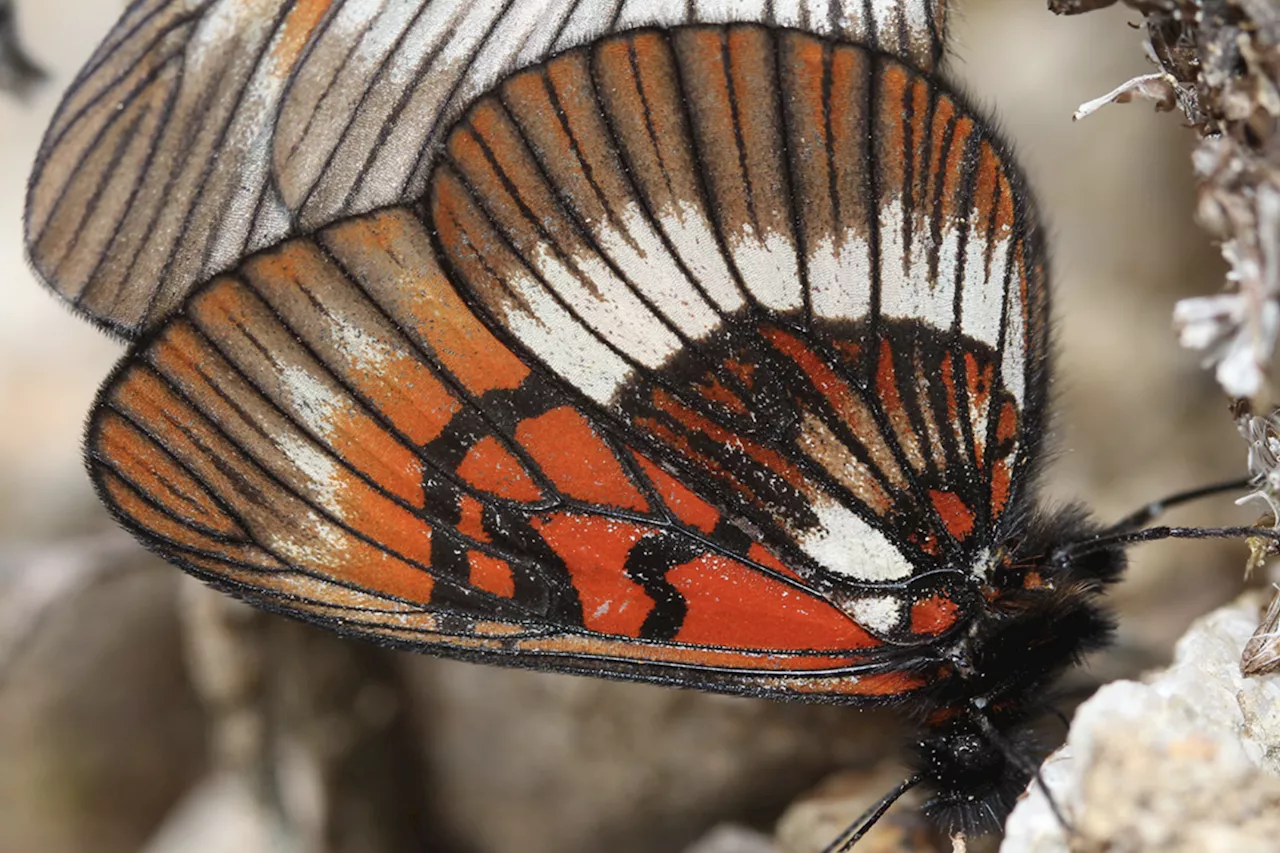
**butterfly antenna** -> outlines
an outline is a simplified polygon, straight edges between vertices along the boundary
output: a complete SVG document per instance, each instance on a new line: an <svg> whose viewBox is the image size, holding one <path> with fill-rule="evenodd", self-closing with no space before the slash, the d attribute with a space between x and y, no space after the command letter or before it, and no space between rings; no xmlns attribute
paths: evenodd
<svg viewBox="0 0 1280 853"><path fill-rule="evenodd" d="M1254 537L1268 539L1280 547L1280 529L1242 526L1238 527L1204 528L1159 526L1136 530L1121 530L1109 529L1089 538L1066 544L1058 548L1053 555L1054 561L1062 561L1084 556L1098 551L1140 543L1168 539L1244 539Z"/></svg>
<svg viewBox="0 0 1280 853"><path fill-rule="evenodd" d="M880 819L889 808L902 796L923 781L923 775L915 774L899 784L853 822L835 839L823 849L822 853L847 853Z"/></svg>
<svg viewBox="0 0 1280 853"><path fill-rule="evenodd" d="M1224 493L1244 490L1253 486L1252 478L1241 478L1180 492L1152 502L1124 517L1106 529L1104 533L1111 534L1135 530L1143 527L1168 510L1179 505L1203 498Z"/></svg>
<svg viewBox="0 0 1280 853"><path fill-rule="evenodd" d="M1056 819L1069 835L1074 834L1075 830L1065 816L1043 778L1039 764L1030 760L1003 737L986 716L979 713L974 716L983 732L994 745L999 749L1006 759L1032 778L1043 793Z"/></svg>

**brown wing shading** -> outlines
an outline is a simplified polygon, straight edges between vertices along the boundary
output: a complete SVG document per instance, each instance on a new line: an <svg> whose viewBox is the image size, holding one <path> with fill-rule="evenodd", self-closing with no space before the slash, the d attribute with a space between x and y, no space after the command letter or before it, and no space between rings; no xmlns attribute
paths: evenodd
<svg viewBox="0 0 1280 853"><path fill-rule="evenodd" d="M101 393L88 438L91 473L108 505L144 542L184 568L264 605L351 632L450 654L754 694L809 693L847 699L909 692L922 684L923 674L885 652L882 642L727 520L720 511L641 453L623 446L540 373L532 371L477 321L439 272L425 226L407 210L391 210L343 222L255 257L197 291L158 331L136 347ZM938 592L921 586L922 603Z"/></svg>
<svg viewBox="0 0 1280 853"><path fill-rule="evenodd" d="M177 308L193 287L255 250L357 213L419 197L443 132L468 103L512 71L607 33L640 26L668 26L702 20L746 20L800 28L879 45L928 68L941 52L943 5L935 0L797 0L727 4L718 0L660 3L643 0L421 0L417 3L343 0L154 0L132 3L74 82L46 133L30 185L26 217L27 244L34 265L50 287L87 316L129 337L136 336Z"/></svg>
<svg viewBox="0 0 1280 853"><path fill-rule="evenodd" d="M884 54L799 33L745 26L685 28L612 37L512 77L475 105L452 132L432 183L427 207L452 278L512 345L530 353L547 375L591 400L629 440L755 527L766 542L811 583L834 590L892 590L910 577L953 571L975 583L988 570L1006 510L1024 490L1037 455L1045 384L1047 296L1037 222L1019 175L1004 147L964 103L935 80Z"/></svg>

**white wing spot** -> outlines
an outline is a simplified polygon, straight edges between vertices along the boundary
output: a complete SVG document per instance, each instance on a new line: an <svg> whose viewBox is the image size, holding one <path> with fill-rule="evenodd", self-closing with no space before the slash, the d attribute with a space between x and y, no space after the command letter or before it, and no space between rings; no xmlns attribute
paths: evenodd
<svg viewBox="0 0 1280 853"><path fill-rule="evenodd" d="M903 609L901 600L890 596L879 596L856 599L844 605L844 609L862 626L875 632L888 633L897 629L900 625Z"/></svg>
<svg viewBox="0 0 1280 853"><path fill-rule="evenodd" d="M807 262L813 311L817 316L829 319L855 321L865 318L870 311L871 287L870 249L866 239L849 230L843 234L841 243L837 245L830 237L824 237L813 245L808 254Z"/></svg>
<svg viewBox="0 0 1280 853"><path fill-rule="evenodd" d="M912 250L908 253L903 237L904 215L902 201L898 199L882 208L880 217L881 251L881 312L888 317L917 319L936 329L947 331L952 327L954 308L954 273L947 273L945 264L939 264L938 277L931 279L928 272L929 234L918 229L913 236Z"/></svg>
<svg viewBox="0 0 1280 853"><path fill-rule="evenodd" d="M818 527L803 534L799 540L801 548L828 570L858 581L871 582L896 580L909 577L915 568L882 533L828 495L822 495L812 504L820 522Z"/></svg>
<svg viewBox="0 0 1280 853"><path fill-rule="evenodd" d="M961 308L961 328L963 333L993 347L998 346L1004 299L1003 262L1009 253L1010 243L1008 238L1000 240L993 248L991 278L987 277L986 258L988 242L977 235L971 233L966 250Z"/></svg>
<svg viewBox="0 0 1280 853"><path fill-rule="evenodd" d="M727 242L735 262L747 287L762 305L772 310L783 312L797 310L803 307L803 289L799 276L794 247L790 237L770 232L761 237L751 225L744 225L739 234L728 237Z"/></svg>
<svg viewBox="0 0 1280 853"><path fill-rule="evenodd" d="M503 322L518 339L560 376L597 402L609 404L613 397L632 377L631 367L575 320L545 290L541 284L524 275L517 274L507 283L530 309L526 311L514 300L500 307L504 313Z"/></svg>
<svg viewBox="0 0 1280 853"><path fill-rule="evenodd" d="M361 368L371 372L380 372L396 356L384 341L352 322L339 322L333 327L339 338L339 346L351 361Z"/></svg>
<svg viewBox="0 0 1280 853"><path fill-rule="evenodd" d="M339 508L338 496L343 487L340 468L334 460L310 442L293 435L284 434L276 437L276 444L285 455L298 469L304 476L315 496L317 502L328 509Z"/></svg>

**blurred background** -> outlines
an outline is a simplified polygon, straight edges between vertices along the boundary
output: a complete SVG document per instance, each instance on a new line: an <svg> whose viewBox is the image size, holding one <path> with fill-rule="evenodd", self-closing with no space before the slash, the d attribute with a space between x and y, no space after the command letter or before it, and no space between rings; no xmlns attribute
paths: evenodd
<svg viewBox="0 0 1280 853"><path fill-rule="evenodd" d="M246 613L145 554L111 524L92 494L80 460L80 430L95 391L123 349L63 309L35 282L22 257L21 216L26 177L40 137L61 92L123 7L117 0L15 0L24 46L51 77L24 100L0 93L0 759L0 853L244 850L583 853L683 850L719 822L769 829L791 802L836 770L869 767L894 750L888 719L841 709L783 705L436 661L338 640L280 619ZM1074 108L1148 68L1124 10L1060 19L1028 0L955 0L951 72L979 102L994 109L1028 172L1052 231L1059 344L1054 459L1044 485L1050 500L1081 499L1109 520L1171 491L1244 474L1245 452L1222 398L1191 354L1178 349L1168 318L1177 298L1218 290L1223 271L1216 251L1192 222L1187 130L1144 104L1108 107L1082 123L1071 123ZM1233 543L1161 543L1134 552L1131 572L1114 597L1122 614L1120 642L1072 680L1080 690L1160 664L1188 622L1236 594L1245 547ZM1247 523L1255 514L1227 500L1192 506L1174 517L1190 524Z"/></svg>

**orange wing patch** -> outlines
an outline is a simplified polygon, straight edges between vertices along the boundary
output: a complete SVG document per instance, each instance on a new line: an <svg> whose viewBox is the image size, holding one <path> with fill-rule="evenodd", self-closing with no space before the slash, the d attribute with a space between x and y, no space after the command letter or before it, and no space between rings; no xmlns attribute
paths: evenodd
<svg viewBox="0 0 1280 853"><path fill-rule="evenodd" d="M485 436L472 446L457 469L458 475L467 483L477 489L506 499L528 502L538 501L543 494L520 462L493 436Z"/></svg>
<svg viewBox="0 0 1280 853"><path fill-rule="evenodd" d="M464 494L459 498L459 519L456 528L459 532L475 541L487 543L492 540L483 527L483 506L478 499L470 495Z"/></svg>
<svg viewBox="0 0 1280 853"><path fill-rule="evenodd" d="M967 507L961 498L953 492L931 490L929 494L934 506L940 515L947 530L956 541L963 541L974 531L975 513Z"/></svg>
<svg viewBox="0 0 1280 853"><path fill-rule="evenodd" d="M664 505L675 514L678 519L696 529L709 534L714 530L721 517L721 512L700 498L676 479L658 467L647 458L633 451L634 456L660 496Z"/></svg>
<svg viewBox="0 0 1280 853"><path fill-rule="evenodd" d="M650 509L612 450L595 431L583 415L569 406L561 406L543 414L520 422L515 429L515 438L528 452L559 491L568 498L595 504L646 512Z"/></svg>
<svg viewBox="0 0 1280 853"><path fill-rule="evenodd" d="M917 635L935 635L940 634L954 626L960 616L959 607L952 599L941 596L933 596L913 603L910 613L910 631Z"/></svg>
<svg viewBox="0 0 1280 853"><path fill-rule="evenodd" d="M751 543L747 555L753 562L770 569L777 573L798 581L800 578L798 574L779 560L778 558L762 545L758 543Z"/></svg>
<svg viewBox="0 0 1280 853"><path fill-rule="evenodd" d="M468 555L470 570L469 582L472 586L505 598L512 598L515 593L514 575L510 565L507 561L487 555L477 551L471 551Z"/></svg>
<svg viewBox="0 0 1280 853"><path fill-rule="evenodd" d="M878 148L878 162L881 172L881 178L886 188L901 188L905 179L905 168L912 154L904 137L903 116L910 115L913 78L917 75L910 74L905 67L895 64L885 64L880 79L880 101L881 113L878 126L881 130Z"/></svg>
<svg viewBox="0 0 1280 853"><path fill-rule="evenodd" d="M688 611L676 639L681 642L758 649L811 649L817 651L869 648L881 644L833 605L806 592L750 569L739 562L715 555L705 555L667 572L667 579L688 601Z"/></svg>
<svg viewBox="0 0 1280 853"><path fill-rule="evenodd" d="M137 491L129 498L130 502L140 500L138 493L147 495L158 507L145 509L140 505L134 505L130 514L168 512L183 520L189 528L220 537L241 538L246 534L236 520L219 507L213 497L197 479L175 461L173 457L136 427L113 412L100 421L93 442L96 449L115 462L116 469Z"/></svg>
<svg viewBox="0 0 1280 853"><path fill-rule="evenodd" d="M272 57L276 65L276 74L287 74L292 71L298 59L309 40L333 4L333 0L295 0L272 49Z"/></svg>

